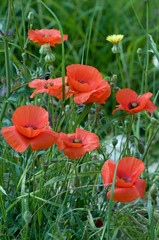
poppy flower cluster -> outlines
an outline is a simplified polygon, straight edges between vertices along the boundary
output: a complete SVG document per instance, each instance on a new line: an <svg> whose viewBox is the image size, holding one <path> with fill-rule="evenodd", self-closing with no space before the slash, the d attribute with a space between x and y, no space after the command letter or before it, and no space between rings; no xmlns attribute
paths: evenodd
<svg viewBox="0 0 159 240"><path fill-rule="evenodd" d="M140 160L136 158L132 157L124 157L123 159L119 160L116 177L116 179L113 198L114 201L122 202L124 203L133 201L139 197L143 198L146 186L146 181L138 178L140 174L144 171L145 167L144 163ZM107 160L104 165L102 169L102 177L106 190L108 186L112 186L115 171L116 165L116 163L110 160ZM107 196L110 200L111 194L111 190L107 193Z"/></svg>
<svg viewBox="0 0 159 240"><path fill-rule="evenodd" d="M59 148L59 151L64 150L64 154L70 158L71 159L77 159L80 157L85 155L87 153L85 152L90 152L94 150L94 149L98 149L100 146L99 139L97 135L88 131L78 128L76 129L76 133L70 134L66 134L62 132L60 133L56 143Z"/></svg>
<svg viewBox="0 0 159 240"><path fill-rule="evenodd" d="M44 108L36 106L29 105L25 105L16 109L14 113L13 114L12 119L14 126L8 127L4 127L1 132L3 136L9 145L15 150L19 152L23 152L24 151L31 145L32 150L35 151L39 149L43 149L48 148L53 145L56 141L57 137L57 133L52 131L48 121L49 117L48 113Z"/></svg>
<svg viewBox="0 0 159 240"><path fill-rule="evenodd" d="M29 30L28 33L28 38L34 42L36 42L40 45L39 46L46 44L44 43L48 43L52 46L55 47L55 44L61 44L61 34L59 30L53 29L39 29L41 30L35 29L37 30ZM68 35L64 34L63 37L63 41L66 41L68 39Z"/></svg>
<svg viewBox="0 0 159 240"><path fill-rule="evenodd" d="M41 79L35 79L27 85L31 88L36 88L33 93L30 97L31 98L33 98L35 94L40 93L48 93L48 94L57 98L60 100L62 100L62 77L58 77L60 78L52 79L47 79L49 80ZM65 97L67 94L67 98L68 98L73 95L70 93L68 93L68 89L65 88ZM65 86L67 86L67 77L65 77Z"/></svg>
<svg viewBox="0 0 159 240"><path fill-rule="evenodd" d="M80 157L85 155L86 152L92 151L100 146L99 140L98 136L93 133L77 128L76 133L72 134L58 133L52 131L49 125L48 116L49 118L48 112L44 108L36 106L29 105L25 105L16 109L12 117L12 119L14 126L2 128L2 134L5 139L10 146L15 150L19 152L23 152L31 145L32 150L35 151L39 149L44 149L49 147L56 143L60 151L64 149L64 154L72 159L76 159Z"/></svg>
<svg viewBox="0 0 159 240"><path fill-rule="evenodd" d="M142 94L139 98L136 92L128 88L126 88L118 91L116 95L116 99L119 104L119 105L115 106L118 108L114 110L113 111L113 115L118 109L124 110L132 114L134 114L144 110L148 110L151 113L153 113L154 110L157 110L157 108L152 101L148 100L152 97L153 94L149 92L144 94Z"/></svg>
<svg viewBox="0 0 159 240"><path fill-rule="evenodd" d="M102 104L104 104L106 99L110 96L111 92L110 87L107 81L104 80L102 76L97 69L91 66L76 64L71 65L67 66L67 72L68 80L67 78L68 84L70 89L73 93L75 95L74 100L77 104L88 103L96 102Z"/></svg>

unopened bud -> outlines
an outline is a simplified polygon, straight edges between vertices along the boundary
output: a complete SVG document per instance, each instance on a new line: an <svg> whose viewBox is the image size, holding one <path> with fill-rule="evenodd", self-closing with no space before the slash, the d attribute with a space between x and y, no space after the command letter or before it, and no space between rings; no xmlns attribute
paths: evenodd
<svg viewBox="0 0 159 240"><path fill-rule="evenodd" d="M28 17L28 19L31 23L33 21L34 17L33 12L29 12Z"/></svg>
<svg viewBox="0 0 159 240"><path fill-rule="evenodd" d="M112 52L115 54L119 54L121 50L119 46L118 45L114 45L112 48Z"/></svg>
<svg viewBox="0 0 159 240"><path fill-rule="evenodd" d="M145 149L143 143L140 141L139 141L137 146L138 148L139 153L142 154L144 153Z"/></svg>
<svg viewBox="0 0 159 240"><path fill-rule="evenodd" d="M44 45L42 45L39 50L39 53L42 55L46 55L46 49Z"/></svg>
<svg viewBox="0 0 159 240"><path fill-rule="evenodd" d="M115 147L117 145L118 141L116 138L113 138L112 143L113 146Z"/></svg>
<svg viewBox="0 0 159 240"><path fill-rule="evenodd" d="M151 186L150 191L150 193L153 200L156 200L158 190L156 184L155 183Z"/></svg>
<svg viewBox="0 0 159 240"><path fill-rule="evenodd" d="M45 62L50 64L51 63L55 61L55 55L53 54L47 54L45 57Z"/></svg>

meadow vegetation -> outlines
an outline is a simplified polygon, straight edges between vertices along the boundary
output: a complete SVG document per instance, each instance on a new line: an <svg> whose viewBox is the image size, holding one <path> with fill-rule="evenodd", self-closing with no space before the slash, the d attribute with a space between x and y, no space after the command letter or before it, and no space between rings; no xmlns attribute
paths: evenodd
<svg viewBox="0 0 159 240"><path fill-rule="evenodd" d="M158 194L159 180L159 101L159 17L158 0L127 0L114 1L108 0L73 0L42 0L5 0L1 2L0 13L0 125L1 129L0 154L0 239L9 240L77 240L116 240L159 240L159 198ZM42 31L42 35L38 32L34 33L34 29L55 29L61 32ZM56 34L56 39L51 34Z"/></svg>

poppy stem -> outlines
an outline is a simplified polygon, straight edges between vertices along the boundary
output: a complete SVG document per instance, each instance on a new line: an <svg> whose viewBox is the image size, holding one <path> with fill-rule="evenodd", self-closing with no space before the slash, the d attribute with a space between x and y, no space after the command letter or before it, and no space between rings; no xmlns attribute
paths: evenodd
<svg viewBox="0 0 159 240"><path fill-rule="evenodd" d="M9 59L8 42L8 33L10 25L11 15L11 10L12 0L9 0L8 15L6 30L4 38L3 37L4 43L5 59L6 73L7 89L7 93L6 95L7 99L9 98L10 94L11 84L10 80L10 76ZM0 116L0 122L2 122L7 106L8 102L6 101L4 101L4 104L3 104Z"/></svg>
<svg viewBox="0 0 159 240"><path fill-rule="evenodd" d="M106 230L107 228L107 240L111 239L110 238L110 225L112 212L113 202L114 191L116 179L116 177L118 165L119 159L116 164L116 166L114 174L113 181L111 189L111 195L109 203L109 207L108 216L105 222L101 238L100 239L100 240L104 240L103 239L105 235Z"/></svg>
<svg viewBox="0 0 159 240"><path fill-rule="evenodd" d="M121 64L118 52L116 55L117 61L120 71L122 82L122 87L124 90L125 87L124 76Z"/></svg>
<svg viewBox="0 0 159 240"><path fill-rule="evenodd" d="M148 36L149 32L149 0L147 0L145 1L146 7L146 59L145 74L145 92L147 92L148 88L147 90L148 86L148 75L149 59L149 34Z"/></svg>
<svg viewBox="0 0 159 240"><path fill-rule="evenodd" d="M62 52L62 89L63 103L65 100L65 63L64 48L63 33L63 29L61 24L55 13L41 0L40 1L44 7L48 10L55 19L59 27L60 32L61 36Z"/></svg>

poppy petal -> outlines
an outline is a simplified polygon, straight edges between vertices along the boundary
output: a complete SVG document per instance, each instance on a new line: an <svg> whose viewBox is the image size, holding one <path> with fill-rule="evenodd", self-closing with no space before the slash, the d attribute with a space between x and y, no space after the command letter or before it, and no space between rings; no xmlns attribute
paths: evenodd
<svg viewBox="0 0 159 240"><path fill-rule="evenodd" d="M36 106L30 105L25 105L16 109L14 113L13 112L12 120L14 125L18 125L24 127L32 127L33 129L36 128L41 128L45 127L48 123L48 113L44 108Z"/></svg>
<svg viewBox="0 0 159 240"><path fill-rule="evenodd" d="M144 101L144 103L148 101L152 96L153 94L150 92L143 94L138 98L139 103L142 104Z"/></svg>
<svg viewBox="0 0 159 240"><path fill-rule="evenodd" d="M144 171L145 167L144 163L140 160L136 158L132 157L124 157L123 159L119 160L117 172L117 176L120 178L124 178L123 177L127 179L128 180L130 180L133 184L136 181L140 174Z"/></svg>
<svg viewBox="0 0 159 240"><path fill-rule="evenodd" d="M140 195L135 186L133 186L129 188L115 188L114 191L113 200L115 201L122 202L124 203L133 201L139 197ZM111 194L111 190L107 193L107 196L110 200Z"/></svg>
<svg viewBox="0 0 159 240"><path fill-rule="evenodd" d="M52 131L46 128L39 134L39 135L31 139L30 142L32 150L35 151L39 149L45 149L50 147L56 142L58 135L58 133Z"/></svg>
<svg viewBox="0 0 159 240"><path fill-rule="evenodd" d="M122 105L125 106L129 106L127 105L131 102L135 102L137 101L137 97L138 97L136 92L128 88L124 88L126 89L122 89L118 91L115 97L116 97L116 101Z"/></svg>
<svg viewBox="0 0 159 240"><path fill-rule="evenodd" d="M80 93L74 97L74 101L78 104L81 104L87 101L89 98L91 94L91 92L88 92L84 93Z"/></svg>
<svg viewBox="0 0 159 240"><path fill-rule="evenodd" d="M10 126L12 127L6 127L2 128L2 131L1 132L3 136L7 142L12 148L18 152L22 152L26 150L29 146L29 139L25 137L22 135L17 131L15 126Z"/></svg>
<svg viewBox="0 0 159 240"><path fill-rule="evenodd" d="M86 152L84 148L66 148L68 149L64 149L64 154L67 156L71 159L77 159L85 155Z"/></svg>
<svg viewBox="0 0 159 240"><path fill-rule="evenodd" d="M144 194L146 186L146 181L141 179L137 179L135 183L134 184L134 185L139 193L141 198L144 198Z"/></svg>
<svg viewBox="0 0 159 240"><path fill-rule="evenodd" d="M144 109L150 111L148 112L153 113L154 110L157 110L157 106L155 106L153 102L149 100L148 100L146 104Z"/></svg>
<svg viewBox="0 0 159 240"><path fill-rule="evenodd" d="M96 134L90 132L79 128L76 129L77 139L81 139L82 140L82 144L86 151L88 152L92 151L97 148L98 149L100 147L99 138Z"/></svg>
<svg viewBox="0 0 159 240"><path fill-rule="evenodd" d="M114 172L115 172L116 163L114 161L108 160L104 163L102 170L102 176L105 187L106 188L109 186L107 185L111 185L113 181Z"/></svg>

